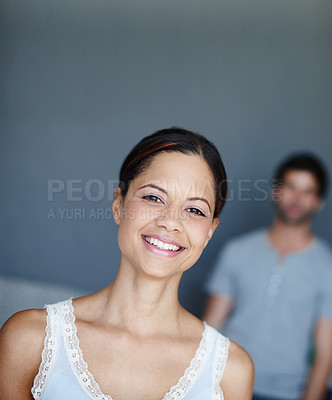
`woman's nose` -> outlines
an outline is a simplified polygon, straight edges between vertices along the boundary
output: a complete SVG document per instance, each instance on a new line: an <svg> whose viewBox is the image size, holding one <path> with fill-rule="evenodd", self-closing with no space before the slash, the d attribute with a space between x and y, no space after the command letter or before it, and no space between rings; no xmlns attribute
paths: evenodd
<svg viewBox="0 0 332 400"><path fill-rule="evenodd" d="M168 231L175 230L182 231L183 227L182 217L181 215L181 211L175 208L166 208L162 210L161 210L157 213L156 220L156 224L159 226L164 226Z"/></svg>

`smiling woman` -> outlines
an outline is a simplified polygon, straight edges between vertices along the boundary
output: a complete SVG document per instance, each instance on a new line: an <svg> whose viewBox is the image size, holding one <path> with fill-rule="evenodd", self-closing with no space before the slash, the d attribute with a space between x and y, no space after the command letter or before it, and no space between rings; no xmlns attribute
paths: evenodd
<svg viewBox="0 0 332 400"><path fill-rule="evenodd" d="M2 328L0 336L0 399L85 400L91 399L108 400L249 400L252 396L254 369L250 356L243 348L183 308L178 301L178 287L183 273L195 264L217 228L221 211L225 202L227 187L224 165L215 146L202 135L178 128L172 128L159 131L142 139L131 151L124 161L120 171L119 185L115 192L112 207L113 216L118 228L118 241L121 253L119 271L114 281L100 291L90 295L45 306L46 310L26 310L13 315Z"/></svg>

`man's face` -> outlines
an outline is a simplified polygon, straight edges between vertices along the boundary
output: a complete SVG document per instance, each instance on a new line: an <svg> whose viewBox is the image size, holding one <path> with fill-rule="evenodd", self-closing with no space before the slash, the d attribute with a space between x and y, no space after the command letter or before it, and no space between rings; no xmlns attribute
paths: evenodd
<svg viewBox="0 0 332 400"><path fill-rule="evenodd" d="M319 187L316 178L312 173L308 171L294 169L286 171L281 186L277 189L273 191L273 198L275 202L278 217L285 222L292 225L297 225L309 221L316 212L321 208L323 203L318 194Z"/></svg>

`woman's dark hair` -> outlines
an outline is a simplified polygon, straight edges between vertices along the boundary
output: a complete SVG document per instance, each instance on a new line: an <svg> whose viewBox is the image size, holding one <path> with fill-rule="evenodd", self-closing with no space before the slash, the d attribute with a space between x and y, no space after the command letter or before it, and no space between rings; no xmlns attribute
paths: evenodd
<svg viewBox="0 0 332 400"><path fill-rule="evenodd" d="M328 175L324 165L316 156L311 153L305 152L301 152L299 153L295 153L286 158L277 168L275 172L273 180L274 182L274 186L280 185L282 182L286 173L290 170L298 170L307 171L313 174L318 184L318 197L323 198L326 196L328 184Z"/></svg>
<svg viewBox="0 0 332 400"><path fill-rule="evenodd" d="M126 157L121 167L119 177L119 184L122 196L125 197L129 188L130 182L146 170L150 165L154 157L160 152L175 151L190 155L190 154L197 155L203 158L209 166L214 178L215 194L215 208L213 217L218 218L226 201L227 189L227 181L225 169L218 150L215 145L202 135L182 128L174 127L170 127L172 128L160 130L152 134L145 137L138 143L134 147Z"/></svg>

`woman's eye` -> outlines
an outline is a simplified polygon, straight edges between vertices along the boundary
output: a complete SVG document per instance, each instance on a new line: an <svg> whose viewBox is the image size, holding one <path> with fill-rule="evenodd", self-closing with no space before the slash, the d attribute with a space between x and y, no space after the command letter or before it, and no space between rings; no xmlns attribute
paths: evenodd
<svg viewBox="0 0 332 400"><path fill-rule="evenodd" d="M194 210L194 211L193 213L197 215L200 215L205 217L205 214L203 212L196 208L191 207L191 208L188 209L190 210Z"/></svg>
<svg viewBox="0 0 332 400"><path fill-rule="evenodd" d="M153 202L158 202L159 199L161 202L160 198L154 195L146 195L142 197L144 198L142 199L146 199L149 200Z"/></svg>

